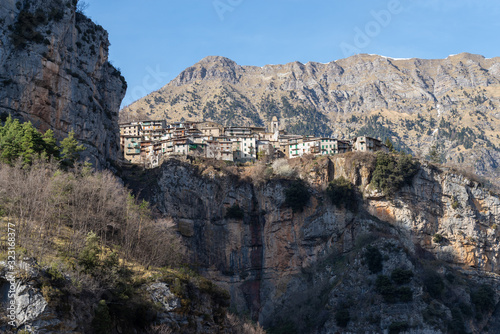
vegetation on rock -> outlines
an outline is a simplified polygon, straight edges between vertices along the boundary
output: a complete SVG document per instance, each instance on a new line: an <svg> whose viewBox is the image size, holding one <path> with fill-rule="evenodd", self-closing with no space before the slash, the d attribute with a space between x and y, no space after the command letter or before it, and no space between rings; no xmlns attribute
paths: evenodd
<svg viewBox="0 0 500 334"><path fill-rule="evenodd" d="M418 170L418 162L414 161L411 155L401 153L397 155L384 153L385 152L376 152L376 163L371 182L376 188L381 190L387 194L393 194L399 190L404 186L410 184L412 179Z"/></svg>
<svg viewBox="0 0 500 334"><path fill-rule="evenodd" d="M234 204L226 210L226 213L225 217L231 219L243 219L244 217L244 211L238 204Z"/></svg>
<svg viewBox="0 0 500 334"><path fill-rule="evenodd" d="M293 212L302 212L305 207L309 201L310 197L309 189L302 180L296 180L291 183L289 187L285 191L285 205L292 208Z"/></svg>
<svg viewBox="0 0 500 334"><path fill-rule="evenodd" d="M375 247L370 245L366 247L366 250L364 254L364 258L371 273L377 273L383 270L383 260L382 255L378 249L378 248Z"/></svg>
<svg viewBox="0 0 500 334"><path fill-rule="evenodd" d="M333 204L338 207L343 207L353 212L357 211L358 201L355 190L353 184L343 177L341 177L336 179L329 183L326 191L328 196Z"/></svg>

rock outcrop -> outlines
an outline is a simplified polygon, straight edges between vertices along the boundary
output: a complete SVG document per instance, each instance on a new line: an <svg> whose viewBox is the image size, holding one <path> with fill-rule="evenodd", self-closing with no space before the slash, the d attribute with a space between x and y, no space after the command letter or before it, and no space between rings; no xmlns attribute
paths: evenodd
<svg viewBox="0 0 500 334"><path fill-rule="evenodd" d="M0 21L3 28L0 32L0 115L4 117L9 114L27 121L31 121L41 132L52 129L58 139L64 138L70 131L74 131L77 139L88 148L83 155L98 165L105 165L107 159L117 160L119 150L119 142L118 113L120 104L125 94L126 83L120 72L109 63L108 58L109 41L107 32L82 14L76 11L76 1L64 0L37 1L27 0L22 1L6 0L0 7Z"/></svg>
<svg viewBox="0 0 500 334"><path fill-rule="evenodd" d="M497 321L498 290L500 282L498 224L500 220L500 198L468 177L429 165L422 165L410 184L394 194L388 195L374 189L370 182L373 170L373 157L347 154L328 158L291 160L302 179L310 185L311 199L302 212L293 212L286 204L285 192L293 182L276 176L265 180L268 167L252 172L244 168L238 171L220 166L194 166L174 160L167 161L156 173L157 181L152 189L149 183L150 199L162 214L175 219L195 262L199 264L206 276L231 292L232 307L243 313L248 313L266 327L306 333L369 332L379 333L397 328L413 333L455 333L453 325L474 333L493 331L491 325ZM332 204L324 191L329 182L340 177L346 178L354 184L363 198L356 213ZM485 284L493 288L489 308L482 309L475 294ZM227 216L228 208L238 205L244 213L243 218ZM341 310L346 310L352 321L342 327ZM381 264L379 270L371 270L369 262L378 256ZM400 270L412 272L408 281L398 280ZM479 318L471 318L473 311L457 310L459 304L474 311ZM433 288L434 280L439 288Z"/></svg>
<svg viewBox="0 0 500 334"><path fill-rule="evenodd" d="M116 295L116 290L96 286L76 286L69 275L56 283L50 278L55 268L43 268L33 259L20 260L14 272L14 282L11 281L11 272L7 273L6 261L0 262L0 309L3 313L0 317L0 332L5 333L15 333L22 330L29 332L44 334L55 333L93 333L96 329L96 318L102 317L97 305L107 300L109 303ZM184 277L181 283L178 278L168 284L158 279L152 279L138 286L127 286L128 294L137 296L126 303L122 302L116 304L127 304L121 312L130 312L131 305L138 302L137 295L140 295L144 304L135 310L140 313L136 320L125 317L136 317L136 313L128 314L116 313L114 321L115 326L109 326L109 332L115 333L153 332L204 333L237 333L231 329L233 324L226 315L228 303L227 293L221 290L207 280L195 282ZM176 287L176 295L172 291L172 286ZM12 313L8 308L13 305Z"/></svg>

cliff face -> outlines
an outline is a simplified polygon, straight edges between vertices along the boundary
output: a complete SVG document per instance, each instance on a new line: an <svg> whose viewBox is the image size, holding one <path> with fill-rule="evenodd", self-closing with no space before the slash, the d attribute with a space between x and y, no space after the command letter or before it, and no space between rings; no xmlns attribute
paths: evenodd
<svg viewBox="0 0 500 334"><path fill-rule="evenodd" d="M204 166L198 169L188 164L170 160L161 167L151 200L163 214L174 219L192 254L192 260L200 265L205 275L230 291L232 305L240 312L246 312L267 327L315 333L356 332L379 332L399 326L415 333L457 333L455 325L476 333L485 332L500 320L496 307L498 299L500 255L498 251L500 212L500 198L465 176L426 165L421 167L411 184L389 197L373 189L370 183L373 167L352 155L292 162L310 186L311 199L303 212L294 212L285 205L285 193L292 181L276 178L262 181L263 170L252 173ZM364 197L356 214L331 204L324 191L328 182L342 176L354 183ZM474 295L484 283L493 288L491 304L488 309L481 309ZM228 208L236 204L244 210L243 219L226 218ZM337 319L340 309L347 310L351 320L344 330ZM397 270L412 271L410 281L398 281ZM477 319L463 310L455 309L460 303L477 312ZM371 270L370 264L378 255L382 264L380 270ZM390 294L380 286L379 275L387 277ZM440 287L437 293L432 286L434 279Z"/></svg>
<svg viewBox="0 0 500 334"><path fill-rule="evenodd" d="M184 71L167 85L130 105L122 110L123 120L152 117L174 120L211 120L230 125L268 125L273 116L278 116L283 128L297 134L332 135L342 138L363 135L391 139L395 146L425 157L433 145L437 146L439 160L472 168L476 173L496 179L500 176L500 138L496 129L500 128L500 57L487 59L482 56L464 53L437 60L413 59L394 59L373 55L359 55L324 64L312 62L305 64L297 62L282 65L242 66L224 57L207 57Z"/></svg>
<svg viewBox="0 0 500 334"><path fill-rule="evenodd" d="M51 0L47 1L24 1L6 0L0 7L0 20L5 28L0 31L0 110L0 114L10 114L31 122L42 131L49 129L54 130L56 137L61 139L73 130L77 139L88 148L83 154L96 164L104 164L107 159L117 159L119 150L118 110L126 89L126 82L120 74L108 61L108 50L109 44L107 32L103 28L76 11L76 1Z"/></svg>

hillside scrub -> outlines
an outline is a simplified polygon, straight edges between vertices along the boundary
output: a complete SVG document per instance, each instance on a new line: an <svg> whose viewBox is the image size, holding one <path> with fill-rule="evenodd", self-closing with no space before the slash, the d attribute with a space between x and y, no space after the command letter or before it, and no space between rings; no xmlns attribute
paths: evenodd
<svg viewBox="0 0 500 334"><path fill-rule="evenodd" d="M291 166L290 165L288 161L288 159L277 159L279 160L275 160L272 164L272 168L275 175L279 177L288 178L292 178L296 177L297 173L297 170Z"/></svg>
<svg viewBox="0 0 500 334"><path fill-rule="evenodd" d="M110 328L118 324L124 328L144 329L153 322L157 309L140 288L149 279L154 279L158 267L178 267L186 262L185 252L180 241L166 221L153 219L148 202L136 200L114 175L107 171L97 173L85 164L63 171L58 163L37 159L27 166L20 158L13 166L0 162L0 224L5 226L7 222L15 224L17 251L20 257L34 259L34 263L39 263L42 274L34 282L51 308L63 319L76 307L83 307L82 311L91 321L81 325L85 332L108 333ZM0 242L0 253L5 255L8 245L3 238ZM142 276L145 271L149 276Z"/></svg>
<svg viewBox="0 0 500 334"><path fill-rule="evenodd" d="M54 238L61 235L62 230L70 228L72 233L62 251L77 257L83 249L87 235L92 232L98 237L100 244L119 248L124 258L137 261L146 266L154 265L158 266L175 265L184 262L181 244L165 222L153 220L147 202L138 202L116 177L107 171L95 172L87 165L81 165L69 171L60 170L58 163L35 159L30 166L24 166L22 160L14 165L0 164L0 209L4 215L15 221L19 240L32 256L39 254L52 243Z"/></svg>

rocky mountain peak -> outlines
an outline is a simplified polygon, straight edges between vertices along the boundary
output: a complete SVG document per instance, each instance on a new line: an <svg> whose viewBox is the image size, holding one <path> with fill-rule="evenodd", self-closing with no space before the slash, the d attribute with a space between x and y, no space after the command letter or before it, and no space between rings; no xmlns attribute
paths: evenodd
<svg viewBox="0 0 500 334"><path fill-rule="evenodd" d="M198 62L198 64L209 64L208 66L220 65L225 66L237 66L236 62L226 57L218 56L207 56Z"/></svg>
<svg viewBox="0 0 500 334"><path fill-rule="evenodd" d="M209 56L204 58L199 62L180 73L172 82L173 85L180 86L189 84L198 81L206 81L221 80L227 82L236 83L239 77L238 73L242 68L235 62L228 58L217 56Z"/></svg>

